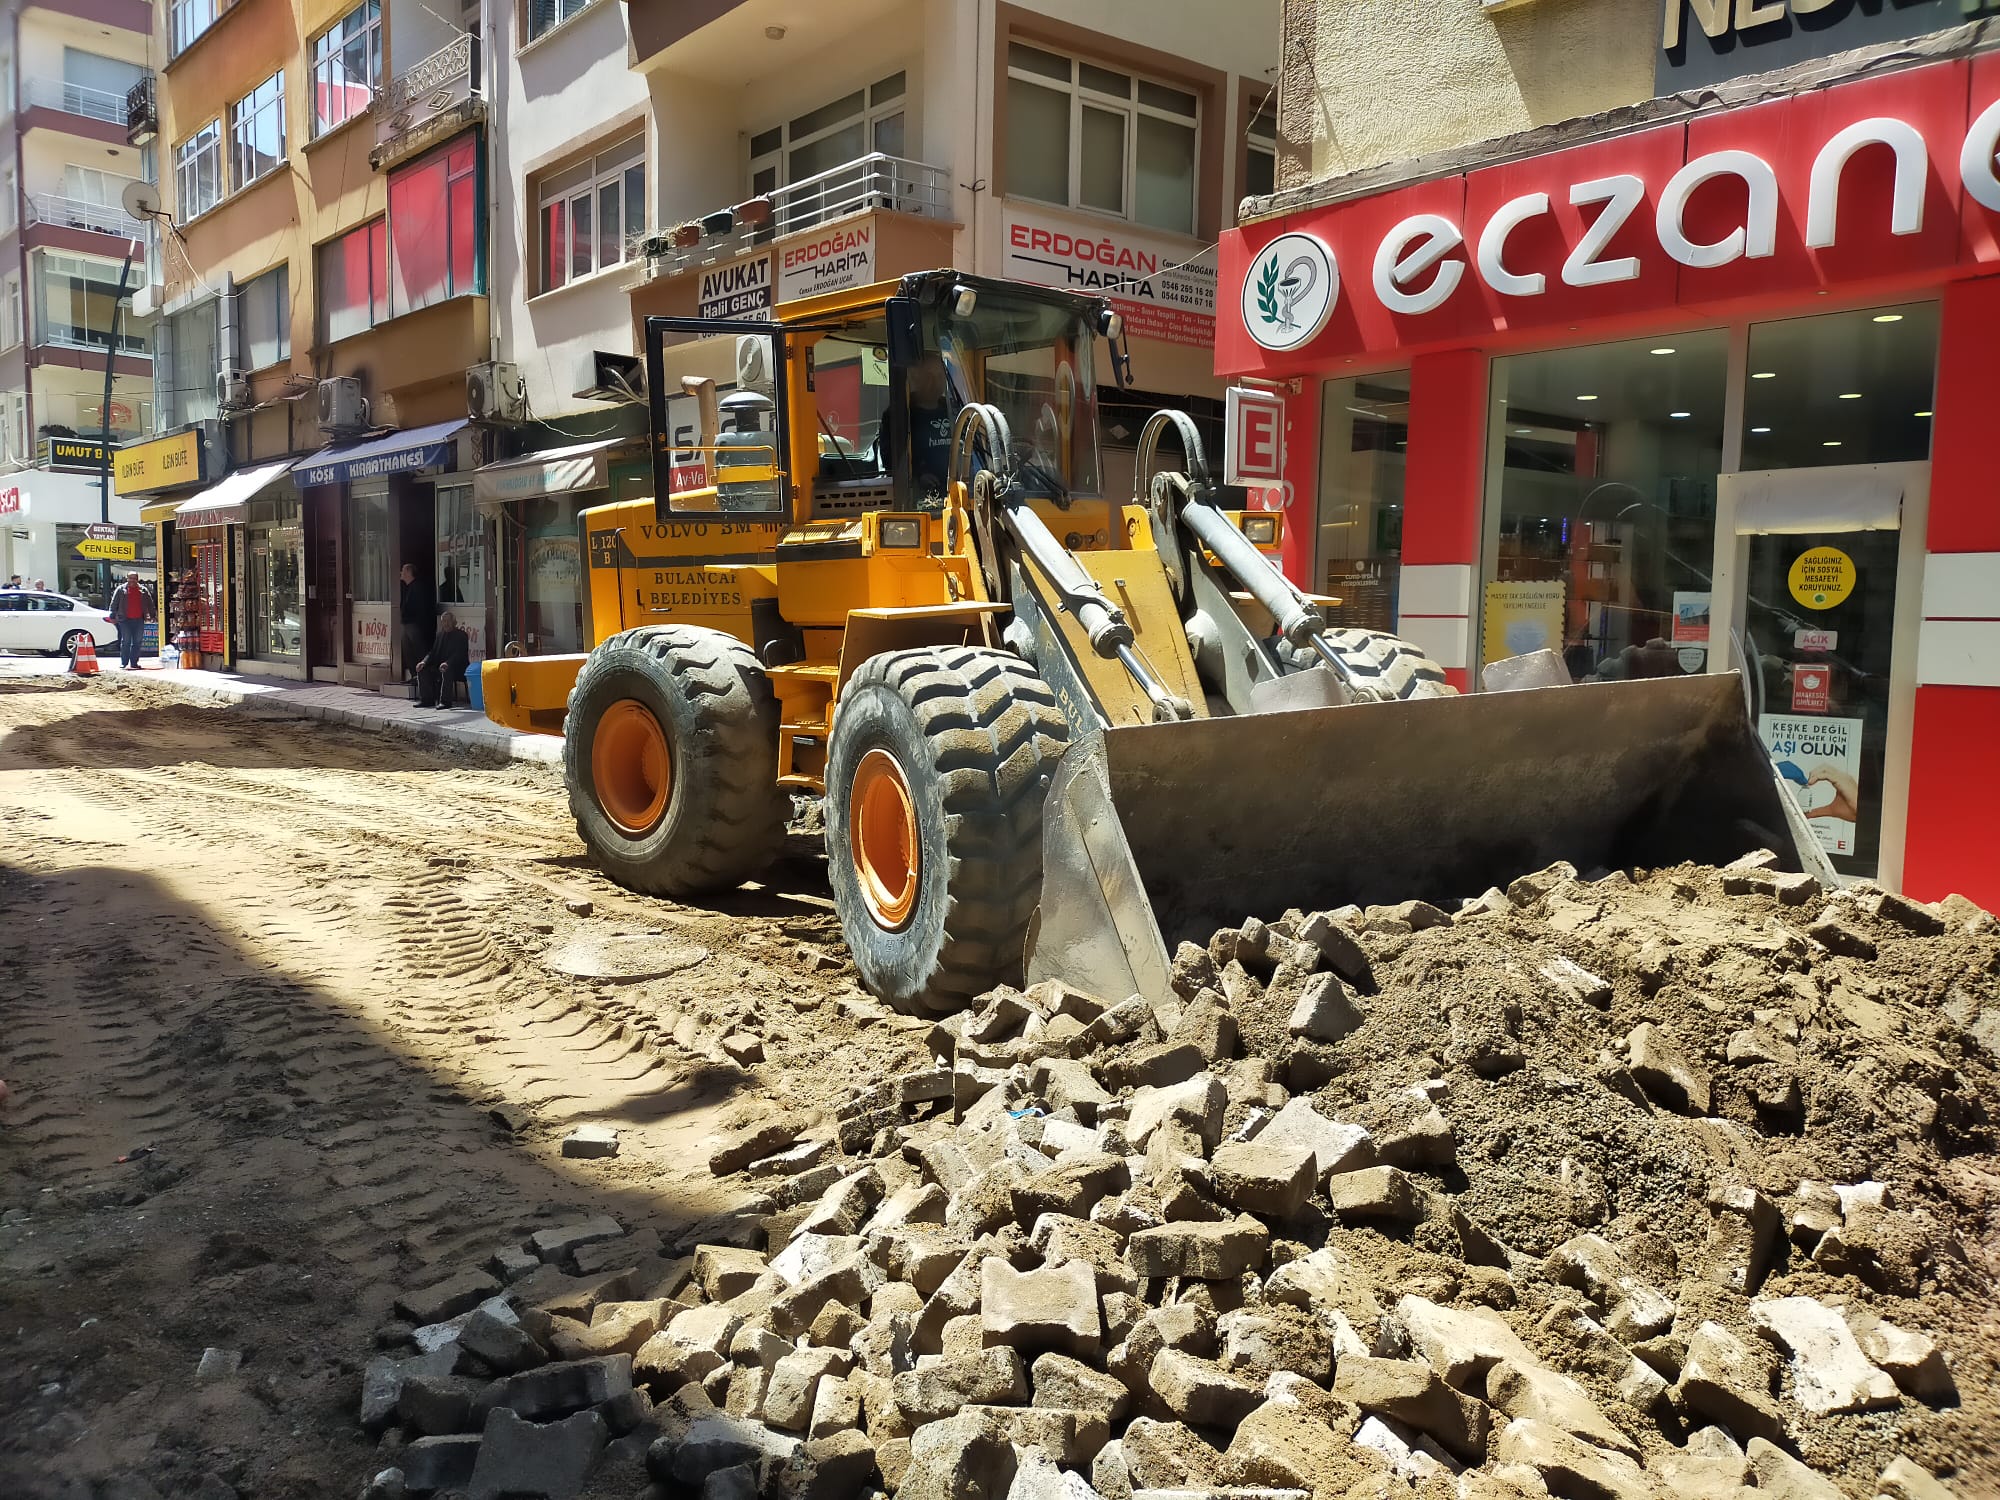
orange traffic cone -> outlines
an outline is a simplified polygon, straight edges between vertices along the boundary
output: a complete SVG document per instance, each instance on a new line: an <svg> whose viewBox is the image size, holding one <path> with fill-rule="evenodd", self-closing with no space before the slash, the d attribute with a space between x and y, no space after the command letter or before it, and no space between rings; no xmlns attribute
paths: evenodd
<svg viewBox="0 0 2000 1500"><path fill-rule="evenodd" d="M76 675L85 676L100 675L93 638L86 634L79 639L72 664L72 672Z"/></svg>

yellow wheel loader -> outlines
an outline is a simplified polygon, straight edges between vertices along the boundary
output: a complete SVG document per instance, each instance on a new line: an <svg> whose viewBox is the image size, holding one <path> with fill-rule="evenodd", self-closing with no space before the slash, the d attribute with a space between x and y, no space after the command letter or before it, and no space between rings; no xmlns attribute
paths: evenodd
<svg viewBox="0 0 2000 1500"><path fill-rule="evenodd" d="M482 670L486 712L502 724L565 736L565 774L579 833L602 869L632 890L688 898L753 880L777 853L794 794L823 797L828 883L862 982L889 1004L947 1012L996 984L1055 976L1111 1000L1163 985L1174 945L1255 914L1415 896L1448 902L1563 857L1585 867L1728 857L1771 845L1796 867L1800 845L1732 675L1457 696L1438 667L1395 636L1326 626L1322 609L1275 567L1283 515L1225 510L1191 420L1161 412L1145 426L1131 497L1110 496L1101 471L1094 359L1101 341L1124 373L1119 316L1101 299L942 271L784 305L768 324L649 317L645 333L656 498L591 508L578 521L587 571L588 655L487 661ZM733 345L734 389L693 374L669 390L666 366L715 368L717 339Z"/></svg>

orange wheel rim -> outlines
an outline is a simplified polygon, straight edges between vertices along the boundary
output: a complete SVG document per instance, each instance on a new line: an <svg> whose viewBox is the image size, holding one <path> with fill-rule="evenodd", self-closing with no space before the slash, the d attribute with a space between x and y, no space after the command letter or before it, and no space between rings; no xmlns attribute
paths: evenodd
<svg viewBox="0 0 2000 1500"><path fill-rule="evenodd" d="M849 846L865 904L874 923L886 930L898 930L908 922L915 904L921 865L920 847L914 803L903 772L891 753L879 748L868 751L856 769L850 795Z"/></svg>
<svg viewBox="0 0 2000 1500"><path fill-rule="evenodd" d="M623 832L636 836L647 834L660 823L670 799L673 779L672 759L666 734L652 710L635 700L625 699L612 703L599 719L592 739L591 772L598 803L610 820Z"/></svg>

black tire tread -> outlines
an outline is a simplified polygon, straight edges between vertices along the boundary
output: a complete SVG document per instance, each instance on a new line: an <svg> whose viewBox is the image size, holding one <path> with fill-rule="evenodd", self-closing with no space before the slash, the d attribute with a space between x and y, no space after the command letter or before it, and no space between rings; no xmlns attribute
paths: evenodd
<svg viewBox="0 0 2000 1500"><path fill-rule="evenodd" d="M1325 630L1325 638L1342 660L1354 680L1358 701L1405 701L1422 698L1456 696L1457 690L1448 682L1444 670L1414 644L1389 632L1353 627L1331 627ZM1279 649L1280 657L1292 671L1322 667L1321 657L1309 647L1299 648L1284 644Z"/></svg>
<svg viewBox="0 0 2000 1500"><path fill-rule="evenodd" d="M878 683L904 700L918 722L943 794L948 861L945 939L929 983L919 996L888 998L933 1013L953 1012L995 985L1020 981L1022 942L1040 895L1042 866L1041 830L1048 771L1068 742L1068 727L1053 692L1028 663L1006 651L955 646L911 649L880 654L861 664L845 692ZM848 859L828 826L829 859Z"/></svg>
<svg viewBox="0 0 2000 1500"><path fill-rule="evenodd" d="M761 664L747 644L721 631L695 626L658 625L632 628L609 637L591 653L571 690L570 704L595 687L597 678L614 669L612 652L626 647L646 653L664 665L699 716L703 761L714 794L695 831L668 854L640 867L592 844L580 806L592 796L576 740L565 736L564 765L571 810L581 837L601 867L620 884L642 894L671 897L697 895L733 888L765 871L781 849L788 801L776 783L777 700Z"/></svg>

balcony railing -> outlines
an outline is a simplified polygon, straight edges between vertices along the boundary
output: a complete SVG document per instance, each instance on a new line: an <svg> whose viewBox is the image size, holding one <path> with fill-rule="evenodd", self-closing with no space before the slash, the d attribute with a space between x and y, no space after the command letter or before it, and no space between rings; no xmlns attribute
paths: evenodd
<svg viewBox="0 0 2000 1500"><path fill-rule="evenodd" d="M25 79L23 83L23 97L27 104L85 117L122 127L127 124L127 94L50 79Z"/></svg>
<svg viewBox="0 0 2000 1500"><path fill-rule="evenodd" d="M874 153L786 186L755 200L707 214L691 224L650 237L646 244L650 275L665 276L728 259L750 248L811 229L836 218L863 211L884 210L944 220L952 217L952 185L949 171L931 164Z"/></svg>
<svg viewBox="0 0 2000 1500"><path fill-rule="evenodd" d="M158 115L154 76L150 73L127 92L125 118L128 143L136 146L148 144L157 137Z"/></svg>
<svg viewBox="0 0 2000 1500"><path fill-rule="evenodd" d="M30 195L28 218L32 222L59 227L85 230L116 236L122 240L145 240L145 225L118 207L54 194L43 193Z"/></svg>
<svg viewBox="0 0 2000 1500"><path fill-rule="evenodd" d="M102 354L111 347L109 333L93 329L65 325L45 328L38 331L34 341L36 347L54 347ZM121 357L151 359L146 335L121 332L117 352Z"/></svg>
<svg viewBox="0 0 2000 1500"><path fill-rule="evenodd" d="M409 156L440 135L478 118L483 106L479 92L480 73L477 38L465 32L410 68L379 91L369 108L376 122L377 143L370 160L378 169Z"/></svg>

